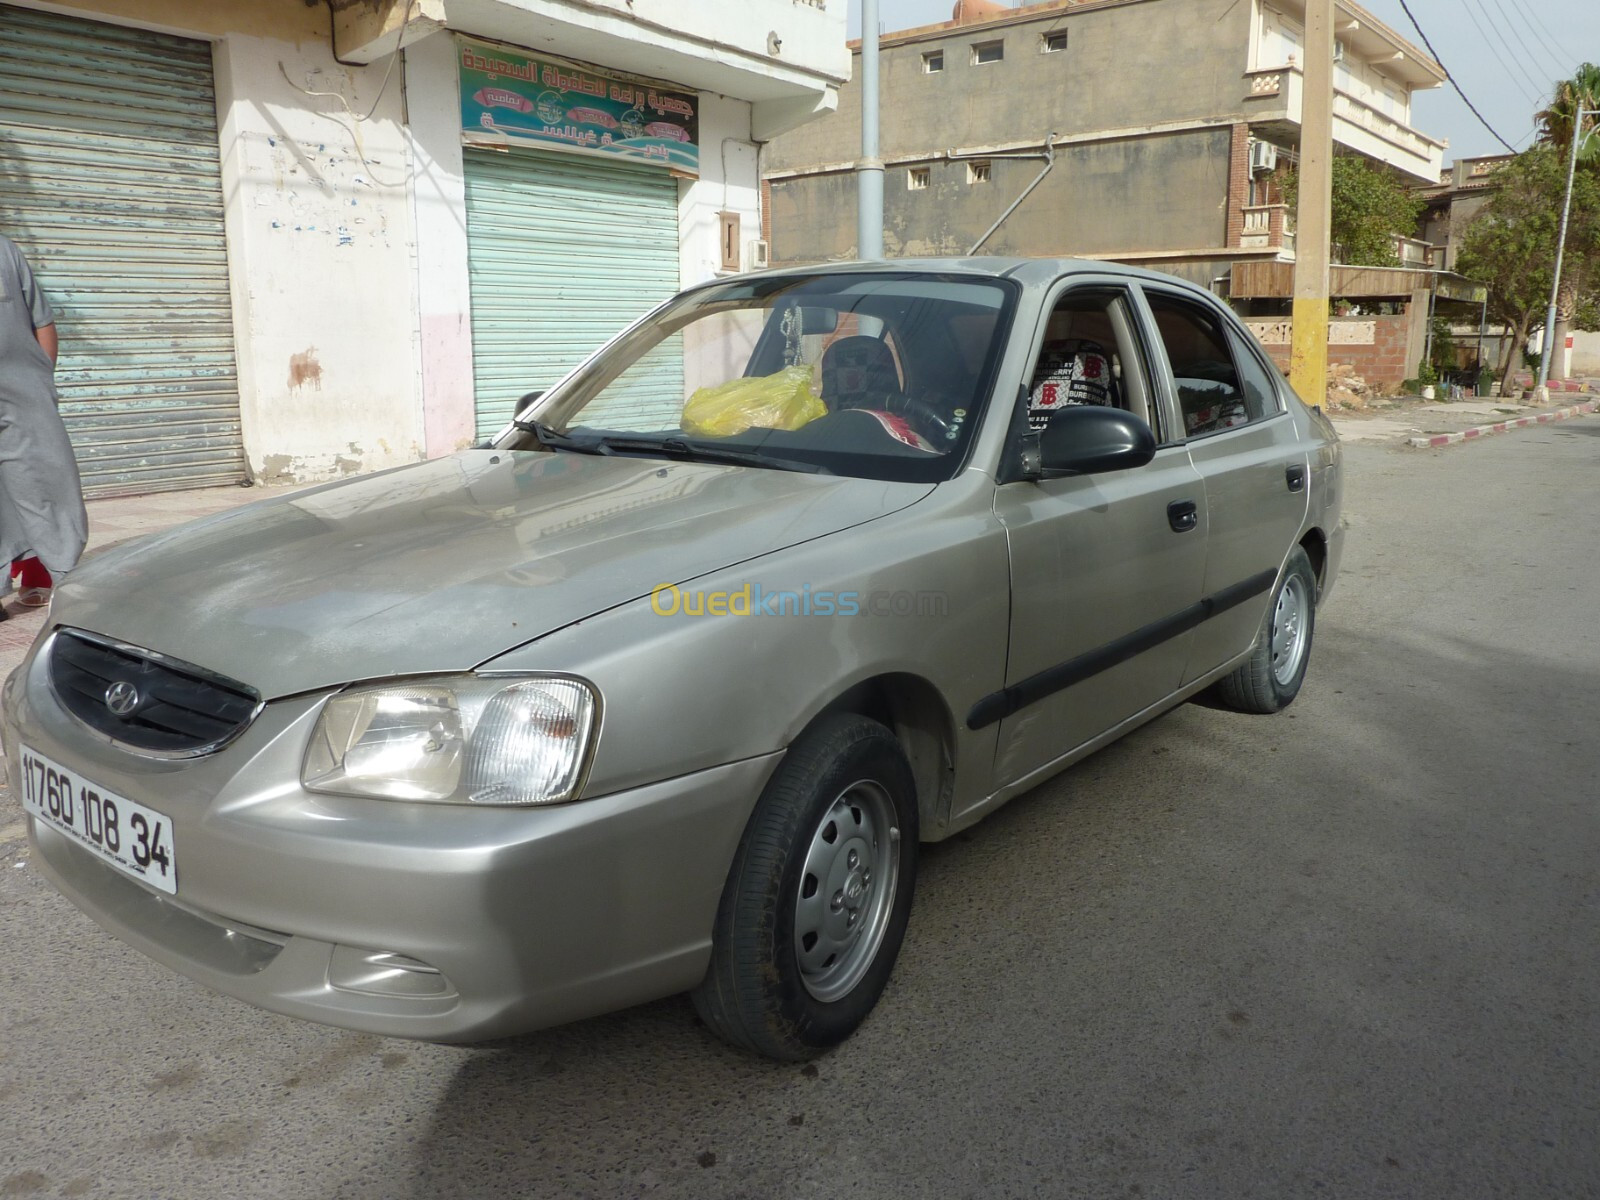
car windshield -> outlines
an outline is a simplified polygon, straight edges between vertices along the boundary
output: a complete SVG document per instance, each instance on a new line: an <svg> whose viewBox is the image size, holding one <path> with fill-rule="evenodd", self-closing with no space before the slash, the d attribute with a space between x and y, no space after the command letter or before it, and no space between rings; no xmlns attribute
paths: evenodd
<svg viewBox="0 0 1600 1200"><path fill-rule="evenodd" d="M960 468L983 411L1015 302L1016 284L977 276L904 273L820 272L748 279L696 290L673 301L619 339L520 417L497 444L501 448L670 458L891 480L933 482L949 478Z"/></svg>

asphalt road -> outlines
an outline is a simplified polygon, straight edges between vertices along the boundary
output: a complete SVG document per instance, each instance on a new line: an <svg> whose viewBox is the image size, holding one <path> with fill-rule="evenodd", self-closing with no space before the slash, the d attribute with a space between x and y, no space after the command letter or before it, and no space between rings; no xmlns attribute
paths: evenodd
<svg viewBox="0 0 1600 1200"><path fill-rule="evenodd" d="M170 975L103 934L31 870L15 801L0 800L0 1197L671 1197L1592 1197L1600 1194L1600 845L1594 713L1599 704L1600 418L1586 418L1437 452L1353 446L1347 454L1350 533L1343 574L1320 621L1307 689L1288 713L1261 719L1188 704L926 855L908 942L884 1002L857 1038L809 1067L760 1063L713 1042L681 998L484 1049L435 1047L340 1033L257 1012Z"/></svg>

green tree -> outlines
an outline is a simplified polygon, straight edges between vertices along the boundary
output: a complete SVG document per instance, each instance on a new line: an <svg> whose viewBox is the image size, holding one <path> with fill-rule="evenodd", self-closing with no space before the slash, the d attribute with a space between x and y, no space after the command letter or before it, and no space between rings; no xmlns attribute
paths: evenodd
<svg viewBox="0 0 1600 1200"><path fill-rule="evenodd" d="M1535 145L1497 170L1492 178L1495 193L1467 228L1457 263L1458 272L1489 287L1488 316L1506 325L1512 336L1504 348L1497 373L1503 379L1526 346L1529 333L1543 318L1549 300L1566 171L1564 160L1550 145ZM1572 298L1571 311L1579 320L1593 313L1600 291L1600 172L1579 169L1575 178L1563 274Z"/></svg>
<svg viewBox="0 0 1600 1200"><path fill-rule="evenodd" d="M1400 266L1393 239L1397 236L1412 236L1425 203L1394 176L1359 157L1339 155L1332 160L1331 233L1335 261L1349 265ZM1286 202L1292 209L1297 205L1298 177L1296 169L1288 168L1281 177Z"/></svg>

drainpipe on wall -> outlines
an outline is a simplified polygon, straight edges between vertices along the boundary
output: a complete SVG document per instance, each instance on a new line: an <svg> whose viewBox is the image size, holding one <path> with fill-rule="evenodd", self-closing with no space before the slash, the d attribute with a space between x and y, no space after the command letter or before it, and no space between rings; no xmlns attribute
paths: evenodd
<svg viewBox="0 0 1600 1200"><path fill-rule="evenodd" d="M974 255L1003 223L1024 201L1052 169L1054 164L1053 140L1057 133L1053 131L1045 138L1043 156L1046 164L1041 171L999 218L973 245L968 251L968 255ZM1036 157L1033 155L1013 155L1004 154L985 157Z"/></svg>

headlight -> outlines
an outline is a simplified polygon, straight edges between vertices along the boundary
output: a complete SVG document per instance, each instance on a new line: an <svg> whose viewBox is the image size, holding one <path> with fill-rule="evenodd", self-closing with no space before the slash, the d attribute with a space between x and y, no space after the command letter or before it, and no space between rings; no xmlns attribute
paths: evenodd
<svg viewBox="0 0 1600 1200"><path fill-rule="evenodd" d="M440 680L351 689L331 697L323 707L304 760L301 783L311 791L409 800L490 805L530 805L560 803L574 798L585 763L598 707L594 691L582 681L561 677L464 676Z"/></svg>

